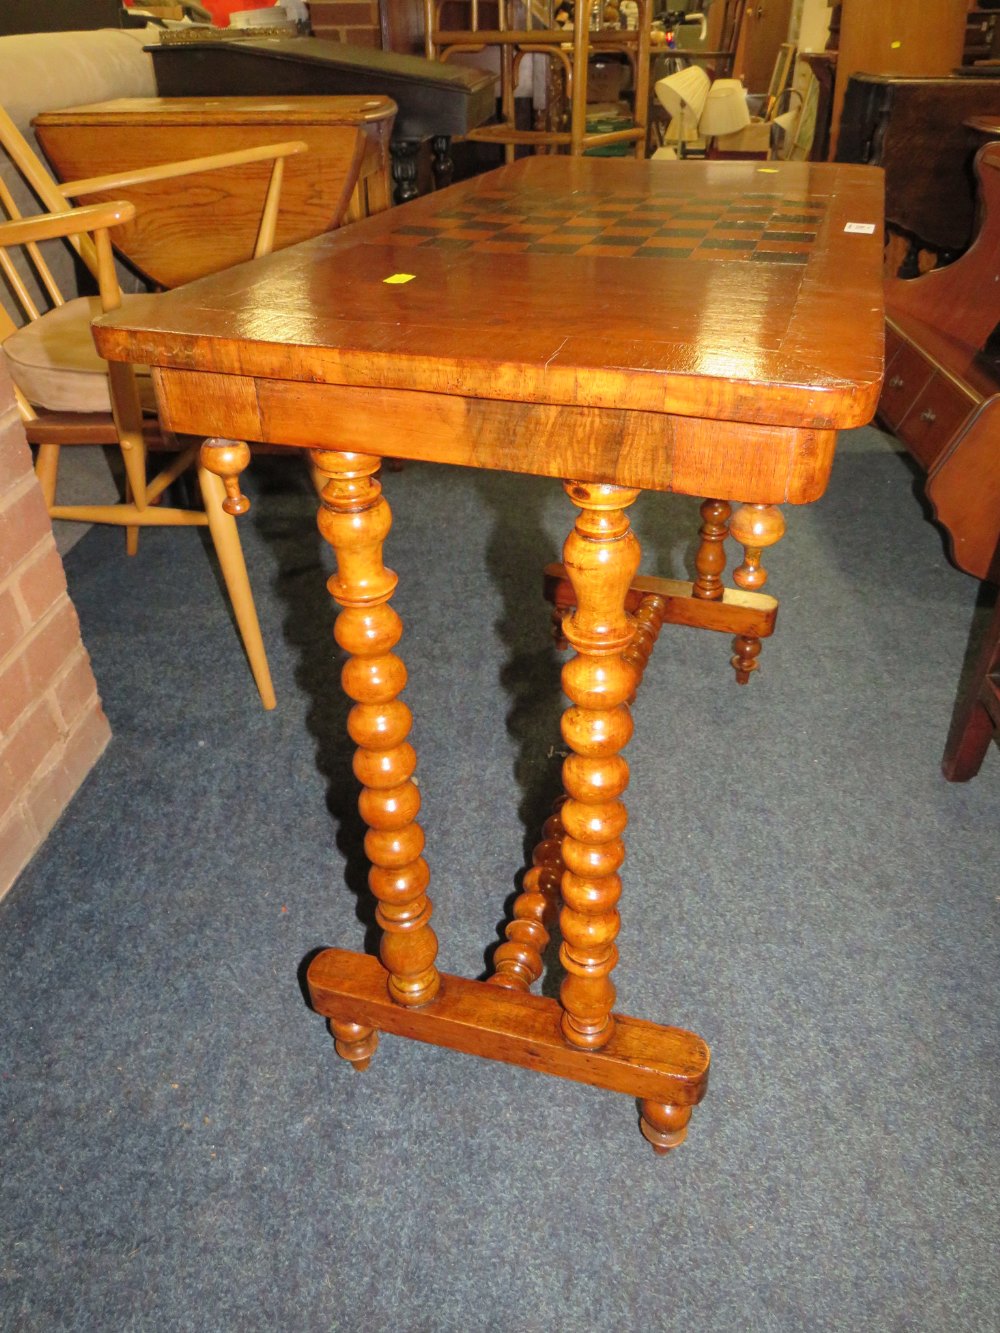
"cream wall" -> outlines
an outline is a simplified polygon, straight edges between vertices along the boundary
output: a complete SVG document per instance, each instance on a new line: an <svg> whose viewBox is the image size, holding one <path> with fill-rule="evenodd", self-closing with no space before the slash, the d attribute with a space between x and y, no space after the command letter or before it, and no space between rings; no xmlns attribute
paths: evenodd
<svg viewBox="0 0 1000 1333"><path fill-rule="evenodd" d="M832 8L825 0L804 0L800 9L796 6L799 21L797 35L795 31L796 14L793 10L792 27L789 36L789 40L795 41L801 51L822 51L826 45Z"/></svg>

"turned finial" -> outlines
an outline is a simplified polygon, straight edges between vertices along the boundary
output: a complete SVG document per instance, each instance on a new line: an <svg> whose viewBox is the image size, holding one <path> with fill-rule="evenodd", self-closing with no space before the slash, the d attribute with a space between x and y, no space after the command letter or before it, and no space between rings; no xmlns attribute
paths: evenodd
<svg viewBox="0 0 1000 1333"><path fill-rule="evenodd" d="M768 573L760 565L762 551L778 542L785 532L785 522L780 509L775 505L741 504L734 513L730 522L730 533L744 548L745 556L744 563L734 570L733 577L738 586L749 591L759 590L767 582Z"/></svg>
<svg viewBox="0 0 1000 1333"><path fill-rule="evenodd" d="M784 519L778 506L759 504L741 504L733 514L730 524L731 535L744 547L744 562L732 572L734 580L739 587L747 591L758 591L767 583L768 573L761 565L762 551L778 542L786 531ZM762 648L759 637L738 635L734 641L734 654L730 660L739 684L746 684L759 665L757 659Z"/></svg>
<svg viewBox="0 0 1000 1333"><path fill-rule="evenodd" d="M250 500L242 493L239 483L239 475L248 466L251 456L250 449L246 442L213 438L205 441L201 446L200 461L203 467L222 479L226 492L222 507L227 514L236 517L246 513L250 507Z"/></svg>

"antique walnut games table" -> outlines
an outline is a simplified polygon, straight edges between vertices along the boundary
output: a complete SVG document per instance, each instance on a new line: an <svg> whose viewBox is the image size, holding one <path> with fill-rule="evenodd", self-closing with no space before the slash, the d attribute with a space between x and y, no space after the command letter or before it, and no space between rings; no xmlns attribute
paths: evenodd
<svg viewBox="0 0 1000 1333"><path fill-rule="evenodd" d="M328 587L341 608L334 634L347 655L341 682L354 704L348 718L381 938L380 958L329 948L313 959L307 979L314 1008L329 1020L340 1055L360 1069L368 1065L381 1030L619 1091L639 1099L642 1132L661 1154L679 1143L707 1084L709 1049L695 1034L612 1012L628 766L621 753L633 728L629 705L661 625L672 622L735 634L734 668L746 680L774 623L776 602L763 592L762 551L783 534L780 504L813 502L826 488L838 429L868 423L878 402L883 356L881 173L870 167L810 163L644 162L552 156L527 159L333 233L130 306L99 321L94 334L104 356L151 365L166 426L208 437L203 456L226 483L233 513L245 507L238 480L248 441L308 448L325 483L318 523L338 562ZM403 627L389 600L398 581L381 556L392 518L376 476L383 455L560 478L579 515L547 583L573 655L563 669L564 799L548 819L487 981L438 973L408 709L400 697L407 675L396 649ZM626 510L645 488L705 497L693 582L639 577L639 549ZM565 977L558 1000L530 993L557 917ZM746 550L731 587L724 582L727 533Z"/></svg>

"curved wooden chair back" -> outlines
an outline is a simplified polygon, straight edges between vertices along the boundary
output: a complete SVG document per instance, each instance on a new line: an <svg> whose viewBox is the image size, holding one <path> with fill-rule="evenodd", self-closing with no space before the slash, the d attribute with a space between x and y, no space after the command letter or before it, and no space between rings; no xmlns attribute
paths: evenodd
<svg viewBox="0 0 1000 1333"><path fill-rule="evenodd" d="M180 441L159 431L154 409L144 405L136 370L128 364L101 362L93 348L94 372L107 378L107 410L94 411L92 390L78 410L65 406L80 381L79 364L67 365L63 376L57 357L45 373L60 389L61 408L54 410L33 399L30 385L19 381L13 349L29 324L42 328L42 344L60 347L67 332L87 346L92 315L117 309L123 300L115 265L109 229L132 222L136 207L122 199L74 208L73 197L267 161L271 167L250 259L271 251L279 209L284 159L307 147L299 141L240 150L62 185L54 183L9 118L0 107L0 143L24 178L49 209L44 213L24 218L6 184L0 179L0 268L10 310L0 304L0 342L6 343L18 401L29 442L37 447L36 470L51 518L125 526L128 553L136 552L141 526L208 526L264 707L274 707L274 693L239 540L223 481L200 461L200 441ZM120 503L59 505L56 500L60 449L66 445L118 445L125 476L125 497ZM56 238L70 241L96 280L100 303L78 298L69 306L39 246ZM193 467L197 473L204 509L166 505L166 490L187 470ZM169 462L151 477L148 466L149 449L170 451ZM58 313L60 340L43 336ZM92 388L94 375L82 377ZM41 292L44 308L32 288Z"/></svg>

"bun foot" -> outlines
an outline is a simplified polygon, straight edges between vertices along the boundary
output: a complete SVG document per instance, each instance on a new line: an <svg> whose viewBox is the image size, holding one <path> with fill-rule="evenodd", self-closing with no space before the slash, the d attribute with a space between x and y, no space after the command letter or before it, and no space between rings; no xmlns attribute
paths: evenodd
<svg viewBox="0 0 1000 1333"><path fill-rule="evenodd" d="M374 1029L353 1023L330 1020L330 1028L335 1040L335 1048L338 1054L360 1072L367 1069L378 1044L378 1032Z"/></svg>
<svg viewBox="0 0 1000 1333"><path fill-rule="evenodd" d="M642 1099L640 1103L640 1128L643 1135L658 1155L664 1156L682 1143L685 1139L693 1108L689 1105L673 1106Z"/></svg>

